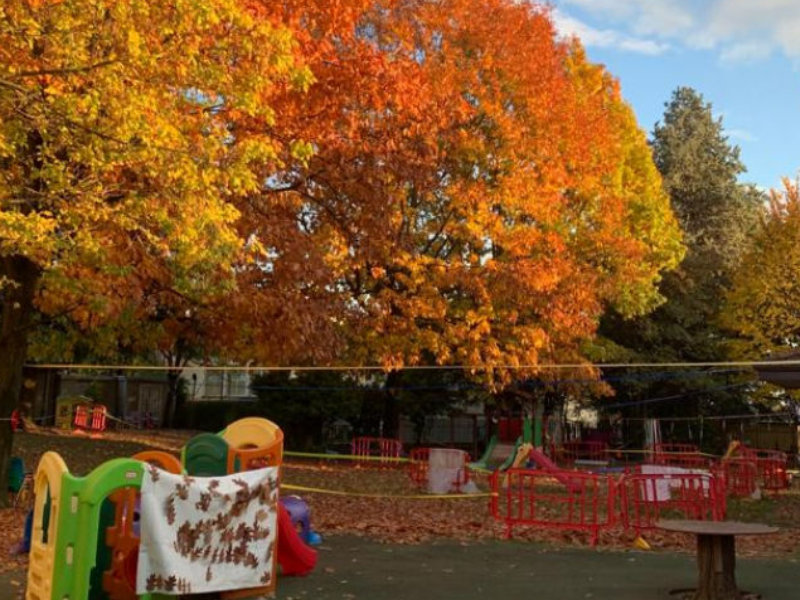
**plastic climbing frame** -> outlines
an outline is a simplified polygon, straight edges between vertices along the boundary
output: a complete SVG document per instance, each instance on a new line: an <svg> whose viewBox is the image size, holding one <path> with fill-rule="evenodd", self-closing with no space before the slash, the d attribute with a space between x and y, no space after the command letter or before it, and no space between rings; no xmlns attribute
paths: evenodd
<svg viewBox="0 0 800 600"><path fill-rule="evenodd" d="M274 423L261 419L245 419L233 424L220 435L202 434L189 442L182 452L183 463L170 454L157 451L142 452L131 458L117 458L102 464L85 477L73 477L60 455L53 452L44 453L33 479L35 497L26 600L88 600L99 597L115 600L153 600L170 598L159 594L135 594L139 544L138 507L141 482L148 463L177 474L186 470L190 474L209 476L223 475L244 469L280 465L283 451L283 433ZM274 575L270 586L225 592L222 597L229 600L268 594L274 591Z"/></svg>

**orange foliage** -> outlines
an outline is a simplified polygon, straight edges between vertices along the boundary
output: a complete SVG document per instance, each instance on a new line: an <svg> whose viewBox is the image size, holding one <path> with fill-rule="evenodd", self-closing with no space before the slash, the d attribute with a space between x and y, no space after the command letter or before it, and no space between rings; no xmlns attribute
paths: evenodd
<svg viewBox="0 0 800 600"><path fill-rule="evenodd" d="M322 350L348 349L332 356L349 363L511 365L583 360L582 344L593 336L598 317L609 302L628 313L644 312L659 302L655 285L662 270L675 265L681 254L680 235L642 135L613 78L599 66L589 64L577 42L557 42L547 9L505 0L470 0L324 3L297 1L261 5L265 15L291 25L315 81L304 96L292 92L273 100L280 116L271 131L285 141L301 139L311 142L315 153L304 163L286 157L284 170L270 177L268 190L242 200L242 235L257 235L270 250L269 269L254 263L242 273L243 286L237 309L246 322L255 305L264 325L278 321L288 325L279 332L253 328L250 347L268 360L287 360L281 339L309 340L309 334L327 332Z"/></svg>

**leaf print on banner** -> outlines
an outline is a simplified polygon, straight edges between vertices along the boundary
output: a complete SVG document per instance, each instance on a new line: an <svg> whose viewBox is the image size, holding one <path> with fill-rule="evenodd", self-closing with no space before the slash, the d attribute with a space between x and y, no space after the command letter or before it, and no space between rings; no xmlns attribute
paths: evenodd
<svg viewBox="0 0 800 600"><path fill-rule="evenodd" d="M209 493L202 493L199 501L195 503L195 507L203 512L207 512L212 500L212 495Z"/></svg>
<svg viewBox="0 0 800 600"><path fill-rule="evenodd" d="M187 500L188 496L188 485L182 484L176 484L175 489L176 487L177 496L183 501Z"/></svg>
<svg viewBox="0 0 800 600"><path fill-rule="evenodd" d="M165 505L165 513L168 525L173 525L176 517L175 503L175 499L174 495L170 495L167 499Z"/></svg>
<svg viewBox="0 0 800 600"><path fill-rule="evenodd" d="M161 588L162 577L157 574L151 574L147 579L147 588L146 588L148 592L152 592Z"/></svg>

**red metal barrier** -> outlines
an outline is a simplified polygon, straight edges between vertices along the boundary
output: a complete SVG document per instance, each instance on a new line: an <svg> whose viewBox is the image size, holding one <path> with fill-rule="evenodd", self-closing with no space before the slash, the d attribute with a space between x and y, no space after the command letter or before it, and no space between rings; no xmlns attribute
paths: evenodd
<svg viewBox="0 0 800 600"><path fill-rule="evenodd" d="M89 428L95 431L103 431L106 429L107 415L107 411L106 407L102 405L98 405L93 408L91 412L91 422Z"/></svg>
<svg viewBox="0 0 800 600"><path fill-rule="evenodd" d="M758 471L755 460L742 458L730 458L722 460L718 468L718 472L722 475L727 493L732 495L745 497L751 495L756 491Z"/></svg>
<svg viewBox="0 0 800 600"><path fill-rule="evenodd" d="M779 491L789 488L789 480L786 461L766 458L760 458L756 460L757 476L762 485L763 489L767 491Z"/></svg>
<svg viewBox="0 0 800 600"><path fill-rule="evenodd" d="M87 427L89 411L85 405L76 405L74 415L73 424L76 429L86 429Z"/></svg>
<svg viewBox="0 0 800 600"><path fill-rule="evenodd" d="M426 487L428 483L430 454L431 448L426 447L412 449L409 455L409 468L408 472L411 479L418 487ZM460 491L461 487L469 482L470 477L469 464L469 454L463 451L463 468L459 471L457 479L453 482L453 486L456 491Z"/></svg>
<svg viewBox="0 0 800 600"><path fill-rule="evenodd" d="M412 450L409 455L409 476L416 486L421 487L427 485L428 475L428 465L430 448L424 447L422 448L416 448Z"/></svg>
<svg viewBox="0 0 800 600"><path fill-rule="evenodd" d="M98 432L106 430L107 421L107 408L103 405L94 405L79 404L74 407L73 425L75 429L79 431L86 430Z"/></svg>
<svg viewBox="0 0 800 600"><path fill-rule="evenodd" d="M643 530L654 528L656 521L665 518L678 518L700 520L723 520L725 515L725 492L720 479L710 474L631 474L623 475L618 484L618 493L620 500L620 516L624 527L634 529L638 535Z"/></svg>
<svg viewBox="0 0 800 600"><path fill-rule="evenodd" d="M490 511L494 518L505 523L507 539L511 537L513 526L525 525L561 529L583 530L590 533L592 546L597 543L600 529L614 525L614 483L610 477L575 471L546 472L523 469L510 469L502 473L496 471L490 479L493 494L490 504Z"/></svg>
<svg viewBox="0 0 800 600"><path fill-rule="evenodd" d="M22 430L22 421L18 409L13 409L10 419L11 423L12 432L16 432Z"/></svg>
<svg viewBox="0 0 800 600"><path fill-rule="evenodd" d="M773 460L785 463L788 463L788 457L785 452L777 450L761 449L744 446L740 446L739 452L743 458L752 459L764 459Z"/></svg>
<svg viewBox="0 0 800 600"><path fill-rule="evenodd" d="M700 453L698 447L693 444L681 444L663 443L654 445L654 463L660 465L673 466L685 468L708 468L711 461Z"/></svg>
<svg viewBox="0 0 800 600"><path fill-rule="evenodd" d="M788 465L788 456L783 451L753 448L741 445L732 459L726 460L743 461L748 461L754 465L755 473L753 486L753 492L756 486L760 486L762 490L774 492L789 488Z"/></svg>
<svg viewBox="0 0 800 600"><path fill-rule="evenodd" d="M402 450L402 443L399 439L368 437L358 437L351 440L351 454L360 457L378 457L384 460L376 461L369 461L378 463L384 466L395 463L389 459L400 457Z"/></svg>

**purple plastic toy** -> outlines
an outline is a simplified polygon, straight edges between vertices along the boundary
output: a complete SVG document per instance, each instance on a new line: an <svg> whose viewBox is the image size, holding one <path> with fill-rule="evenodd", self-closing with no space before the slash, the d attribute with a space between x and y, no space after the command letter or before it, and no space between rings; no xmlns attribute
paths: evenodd
<svg viewBox="0 0 800 600"><path fill-rule="evenodd" d="M311 545L315 545L321 543L321 537L311 529L310 520L310 510L306 502L298 496L294 495L281 497L280 500L290 517L292 523L296 528L299 523L299 534L305 543Z"/></svg>

